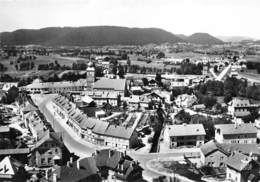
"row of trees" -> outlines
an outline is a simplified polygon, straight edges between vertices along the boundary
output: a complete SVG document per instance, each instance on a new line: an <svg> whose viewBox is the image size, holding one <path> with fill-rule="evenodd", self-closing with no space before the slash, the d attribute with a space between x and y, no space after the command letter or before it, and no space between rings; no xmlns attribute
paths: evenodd
<svg viewBox="0 0 260 182"><path fill-rule="evenodd" d="M38 66L38 70L57 70L61 69L61 67L57 60L55 60L53 64L53 62L48 64L39 64Z"/></svg>
<svg viewBox="0 0 260 182"><path fill-rule="evenodd" d="M30 61L23 61L25 62L21 62L18 67L18 64L15 65L16 70L20 69L18 70L23 71L25 71L33 69L35 65L34 62Z"/></svg>
<svg viewBox="0 0 260 182"><path fill-rule="evenodd" d="M248 62L246 63L247 69L256 69L258 74L260 74L260 63L258 62Z"/></svg>
<svg viewBox="0 0 260 182"><path fill-rule="evenodd" d="M1 62L0 65L0 71L2 71L0 72L7 71L7 69Z"/></svg>
<svg viewBox="0 0 260 182"><path fill-rule="evenodd" d="M209 81L205 83L199 85L195 87L194 91L196 95L201 95L220 96L224 96L224 100L226 103L230 101L233 97L239 97L237 96L245 97L257 100L260 100L260 87L255 85L251 86L248 86L247 80L243 80L232 77L228 77L224 82L216 81Z"/></svg>
<svg viewBox="0 0 260 182"><path fill-rule="evenodd" d="M177 69L176 72L178 74L186 74L201 75L202 73L203 68L203 64L199 63L199 64L190 63L190 62L186 60L187 61L183 61L180 66L181 67Z"/></svg>

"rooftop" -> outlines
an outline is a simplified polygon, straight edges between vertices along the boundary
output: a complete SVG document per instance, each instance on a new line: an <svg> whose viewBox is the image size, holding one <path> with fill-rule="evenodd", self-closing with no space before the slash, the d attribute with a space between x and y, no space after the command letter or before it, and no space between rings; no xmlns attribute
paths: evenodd
<svg viewBox="0 0 260 182"><path fill-rule="evenodd" d="M251 158L239 152L233 152L226 162L227 166L228 166L238 171L240 171L244 170L251 160Z"/></svg>
<svg viewBox="0 0 260 182"><path fill-rule="evenodd" d="M94 83L94 87L92 88L97 89L110 89L122 91L125 90L126 83L126 79L104 79L106 78L98 80Z"/></svg>
<svg viewBox="0 0 260 182"><path fill-rule="evenodd" d="M242 124L219 124L215 125L216 130L217 129L220 129L223 135L242 134L249 134L247 133L255 134L257 133L257 129L253 124L249 123L244 123Z"/></svg>
<svg viewBox="0 0 260 182"><path fill-rule="evenodd" d="M167 126L169 131L169 135L172 136L185 136L202 135L206 135L204 128L202 124L184 124L182 125L173 125Z"/></svg>

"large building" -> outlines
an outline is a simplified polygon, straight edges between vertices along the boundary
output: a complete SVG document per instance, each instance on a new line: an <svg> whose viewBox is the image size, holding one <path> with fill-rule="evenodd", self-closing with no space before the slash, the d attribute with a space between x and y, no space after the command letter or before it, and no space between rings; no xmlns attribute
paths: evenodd
<svg viewBox="0 0 260 182"><path fill-rule="evenodd" d="M87 95L94 100L94 101L98 106L102 106L107 103L108 103L113 106L117 106L120 105L121 100L121 96L116 93L97 91L95 92L91 91L89 92L85 92L86 96Z"/></svg>
<svg viewBox="0 0 260 182"><path fill-rule="evenodd" d="M43 82L39 79L36 79L30 84L22 87L19 89L27 91L31 93L62 93L71 92L84 91L88 87L87 82L85 79L79 80L75 82L70 81L54 82Z"/></svg>
<svg viewBox="0 0 260 182"><path fill-rule="evenodd" d="M203 144L204 144L205 135L206 135L204 128L202 124L185 124L181 125L172 125L166 126L165 130L165 134L164 138L166 142L167 143L168 143L170 148L178 147L181 146L185 145L190 146L197 146L197 147Z"/></svg>
<svg viewBox="0 0 260 182"><path fill-rule="evenodd" d="M123 96L125 96L127 90L126 79L107 79L103 78L94 83L93 91L95 92L98 91L111 93Z"/></svg>
<svg viewBox="0 0 260 182"><path fill-rule="evenodd" d="M215 140L220 143L231 143L250 144L256 144L257 138L257 129L253 124L249 123L246 123L242 124L221 124L215 125Z"/></svg>
<svg viewBox="0 0 260 182"><path fill-rule="evenodd" d="M163 77L161 78L165 79L165 80L170 82L170 86L173 88L178 87L184 87L193 85L193 84L198 82L198 78L200 80L198 77L198 75L182 75L172 74L168 75L166 74L161 76Z"/></svg>
<svg viewBox="0 0 260 182"><path fill-rule="evenodd" d="M134 128L130 127L125 127L114 125L104 121L89 117L79 110L74 103L68 101L64 96L58 96L53 99L53 108L54 112L58 114L61 118L65 122L82 138L92 143L104 146L115 147L119 149L129 149L134 145L137 140L137 134Z"/></svg>

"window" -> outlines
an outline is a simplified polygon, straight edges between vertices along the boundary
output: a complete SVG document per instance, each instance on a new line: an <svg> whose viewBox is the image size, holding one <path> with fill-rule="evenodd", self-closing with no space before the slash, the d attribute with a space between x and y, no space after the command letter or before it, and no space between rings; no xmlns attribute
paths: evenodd
<svg viewBox="0 0 260 182"><path fill-rule="evenodd" d="M45 158L41 158L41 164L45 163Z"/></svg>
<svg viewBox="0 0 260 182"><path fill-rule="evenodd" d="M48 158L48 164L50 164L52 160L51 158Z"/></svg>

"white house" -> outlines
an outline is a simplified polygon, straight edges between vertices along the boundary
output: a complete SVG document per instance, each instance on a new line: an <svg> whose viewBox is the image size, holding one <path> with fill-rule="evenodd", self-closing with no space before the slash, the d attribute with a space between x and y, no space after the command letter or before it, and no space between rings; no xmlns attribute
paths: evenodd
<svg viewBox="0 0 260 182"><path fill-rule="evenodd" d="M253 105L251 105L248 99L242 98L244 99L240 98L233 98L233 100L228 103L228 114L229 114L234 117L241 117L246 116L250 114L250 109L255 106Z"/></svg>
<svg viewBox="0 0 260 182"><path fill-rule="evenodd" d="M177 147L185 145L199 146L203 144L204 144L205 135L206 135L204 128L202 124L185 124L181 125L172 125L166 126L165 131L164 139L171 149L172 148Z"/></svg>
<svg viewBox="0 0 260 182"><path fill-rule="evenodd" d="M215 140L220 143L237 143L244 144L256 144L257 136L257 129L253 124L249 123L246 123L242 124L221 124L215 125Z"/></svg>

